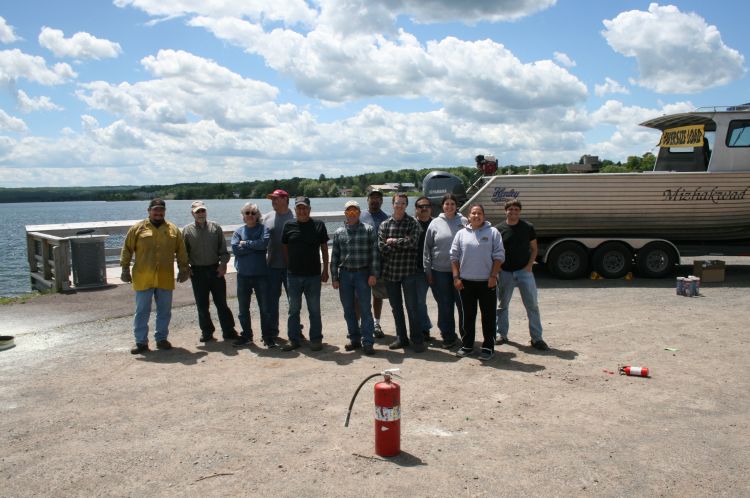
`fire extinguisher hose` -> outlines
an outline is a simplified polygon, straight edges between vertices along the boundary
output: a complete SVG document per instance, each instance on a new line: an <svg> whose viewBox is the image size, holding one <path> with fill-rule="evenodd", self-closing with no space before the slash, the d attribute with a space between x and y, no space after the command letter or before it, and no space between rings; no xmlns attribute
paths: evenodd
<svg viewBox="0 0 750 498"><path fill-rule="evenodd" d="M371 375L364 379L357 388L351 400L349 405L345 423L345 427L348 427L352 409L356 398L359 392L366 382L375 377L381 376L383 374L379 372Z"/></svg>

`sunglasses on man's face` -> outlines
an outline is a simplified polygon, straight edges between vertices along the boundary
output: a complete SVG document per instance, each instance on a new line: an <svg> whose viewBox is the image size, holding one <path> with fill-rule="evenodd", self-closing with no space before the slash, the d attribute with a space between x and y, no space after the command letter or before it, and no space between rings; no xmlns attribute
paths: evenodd
<svg viewBox="0 0 750 498"><path fill-rule="evenodd" d="M258 213L255 211L245 211L243 214L247 216L251 215L255 215Z"/></svg>
<svg viewBox="0 0 750 498"><path fill-rule="evenodd" d="M431 205L429 204L418 204L414 207L421 209L427 209L431 207Z"/></svg>

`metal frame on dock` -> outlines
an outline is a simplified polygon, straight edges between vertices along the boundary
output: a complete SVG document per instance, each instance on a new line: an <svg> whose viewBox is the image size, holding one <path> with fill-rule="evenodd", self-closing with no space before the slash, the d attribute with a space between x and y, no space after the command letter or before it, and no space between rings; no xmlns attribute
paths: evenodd
<svg viewBox="0 0 750 498"><path fill-rule="evenodd" d="M141 220L119 220L115 221L106 221L60 224L26 225L27 251L32 289L42 291L68 292L76 289L71 280L71 242L82 232L113 236L109 245L105 247L106 268L118 268L122 241L129 228ZM322 212L312 214L313 218L323 221L328 225L329 235L333 233L334 227L344 220L343 212ZM224 234L229 243L233 233L240 225L223 225Z"/></svg>

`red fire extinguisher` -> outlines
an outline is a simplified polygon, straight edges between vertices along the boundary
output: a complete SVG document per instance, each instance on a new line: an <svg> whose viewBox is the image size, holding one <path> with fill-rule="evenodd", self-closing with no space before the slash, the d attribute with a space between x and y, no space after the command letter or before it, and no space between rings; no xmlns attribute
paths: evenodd
<svg viewBox="0 0 750 498"><path fill-rule="evenodd" d="M621 375L634 376L645 377L649 377L649 369L646 367L635 367L626 365L626 366L619 366L619 372Z"/></svg>
<svg viewBox="0 0 750 498"><path fill-rule="evenodd" d="M368 376L359 386L355 392L350 403L344 427L348 427L352 407L358 393L364 384L372 378L382 375L384 380L376 384L374 390L375 414L375 454L385 457L395 456L400 453L400 386L392 380L393 376L399 377L396 373L400 369L391 369Z"/></svg>

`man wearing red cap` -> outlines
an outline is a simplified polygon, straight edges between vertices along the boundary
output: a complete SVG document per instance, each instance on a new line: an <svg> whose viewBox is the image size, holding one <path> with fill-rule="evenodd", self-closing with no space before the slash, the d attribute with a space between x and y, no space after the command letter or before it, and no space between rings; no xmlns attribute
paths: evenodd
<svg viewBox="0 0 750 498"><path fill-rule="evenodd" d="M265 214L262 220L262 224L269 228L270 236L267 252L267 260L269 272L268 303L270 333L274 339L279 337L279 303L282 285L288 300L287 279L287 265L284 258L282 239L283 228L286 222L294 219L294 214L289 208L289 194L281 189L276 189L266 197L272 201L273 211Z"/></svg>

